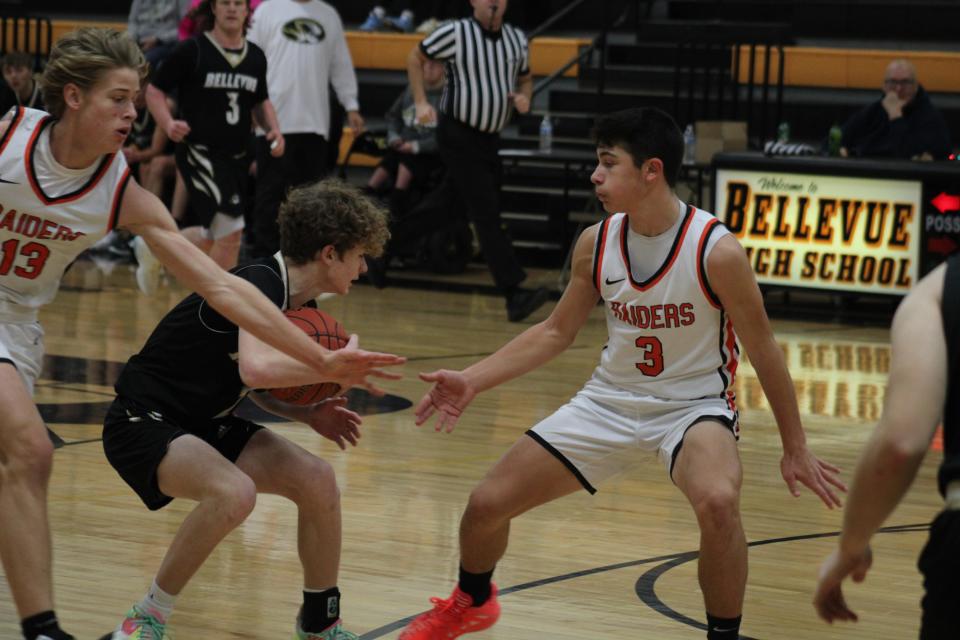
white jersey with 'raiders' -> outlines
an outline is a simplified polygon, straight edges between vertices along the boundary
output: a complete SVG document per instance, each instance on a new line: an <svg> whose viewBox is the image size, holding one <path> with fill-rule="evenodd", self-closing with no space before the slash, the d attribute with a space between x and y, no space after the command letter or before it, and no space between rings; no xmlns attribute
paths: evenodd
<svg viewBox="0 0 960 640"><path fill-rule="evenodd" d="M732 322L709 285L706 275L706 258L718 239L729 233L714 215L686 206L674 237L664 237L663 241L671 244L662 264L645 281L638 281L630 266L629 221L626 214L615 214L604 220L599 228L592 276L605 304L609 337L594 375L615 385L642 395L671 400L691 400L709 397L722 397L731 410L735 410L732 385L738 361L739 352Z"/></svg>
<svg viewBox="0 0 960 640"><path fill-rule="evenodd" d="M131 173L122 154L108 154L90 169L70 170L57 164L49 150L50 129L54 119L46 112L25 108L16 108L7 130L0 140L0 320L29 321L35 319L38 308L54 299L65 270L77 256L116 226L122 196ZM49 195L54 189L65 193Z"/></svg>

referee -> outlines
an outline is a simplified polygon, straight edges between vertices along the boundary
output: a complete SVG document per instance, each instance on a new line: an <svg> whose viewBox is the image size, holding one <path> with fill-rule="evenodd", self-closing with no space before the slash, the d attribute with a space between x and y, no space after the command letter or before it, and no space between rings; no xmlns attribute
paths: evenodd
<svg viewBox="0 0 960 640"><path fill-rule="evenodd" d="M507 123L512 108L523 114L529 111L532 91L527 40L520 30L502 21L509 0L471 0L473 16L444 23L412 50L407 62L410 86L416 105L416 119L421 124L438 123L437 138L441 157L446 167L446 176L441 186L427 200L460 203L475 226L483 252L497 287L505 295L508 319L513 322L524 320L548 299L547 289L526 290L519 288L526 276L500 223L499 200L500 176L499 133ZM449 208L430 207L426 201L420 211L432 210L435 215L409 215L394 232L395 246L402 246L404 241L421 237L437 227L436 211L449 216ZM428 59L444 63L447 83L441 100L439 121L425 94L423 65Z"/></svg>

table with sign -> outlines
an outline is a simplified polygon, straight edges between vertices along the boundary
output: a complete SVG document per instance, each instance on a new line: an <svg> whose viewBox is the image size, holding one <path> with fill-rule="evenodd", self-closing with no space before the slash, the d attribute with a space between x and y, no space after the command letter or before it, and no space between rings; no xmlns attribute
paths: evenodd
<svg viewBox="0 0 960 640"><path fill-rule="evenodd" d="M960 163L801 157L768 157L758 153L720 153L713 159L714 211L740 241L747 252L759 283L766 287L794 287L831 292L903 296L924 276L960 245Z"/></svg>

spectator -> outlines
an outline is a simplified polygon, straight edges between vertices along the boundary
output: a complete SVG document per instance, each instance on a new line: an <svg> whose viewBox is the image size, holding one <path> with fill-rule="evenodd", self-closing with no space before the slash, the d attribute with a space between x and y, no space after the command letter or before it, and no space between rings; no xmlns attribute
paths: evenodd
<svg viewBox="0 0 960 640"><path fill-rule="evenodd" d="M960 256L955 255L920 281L899 307L892 323L892 357L887 394L881 418L857 465L845 511L843 528L834 552L823 562L814 602L818 614L828 622L858 619L845 601L841 584L850 575L857 582L863 581L872 563L870 539L905 495L915 477L942 420L944 453L937 484L946 505L930 527L929 538L917 564L925 579L920 636L921 640L951 640L957 637L956 607L960 597L957 555L960 535L960 370L956 366L960 359Z"/></svg>
<svg viewBox="0 0 960 640"><path fill-rule="evenodd" d="M359 28L359 30L369 32L381 30L389 30L407 33L412 32L414 28L414 16L410 0L396 0L392 3L392 7L397 13L391 17L387 15L385 7L380 4L375 5Z"/></svg>
<svg viewBox="0 0 960 640"><path fill-rule="evenodd" d="M393 179L394 183L391 195L391 210L395 220L405 212L408 192L413 184L423 184L428 176L442 166L438 153L435 128L416 124L416 108L411 90L408 86L395 101L386 115L388 126L387 138L388 150L369 180L367 188L376 193L382 193L388 181ZM439 105L444 79L443 65L429 60L424 66L424 86L428 100L436 109Z"/></svg>
<svg viewBox="0 0 960 640"><path fill-rule="evenodd" d="M128 32L132 39L139 44L145 55L147 61L152 68L157 68L172 51L178 40L178 27L190 4L190 0L133 0L128 19Z"/></svg>
<svg viewBox="0 0 960 640"><path fill-rule="evenodd" d="M34 58L32 54L21 52L11 52L4 56L2 62L2 71L4 80L13 92L19 105L25 107L41 110L45 110L40 87L33 74Z"/></svg>
<svg viewBox="0 0 960 640"><path fill-rule="evenodd" d="M944 159L949 155L951 138L943 117L934 107L925 89L917 82L915 66L906 59L898 59L891 62L886 69L883 88L884 96L860 110L843 125L840 154L844 157L882 157L925 160Z"/></svg>
<svg viewBox="0 0 960 640"><path fill-rule="evenodd" d="M427 99L424 87L424 64L429 60L444 62L447 75L447 86L442 97L437 137L440 151L447 173L441 186L413 211L391 241L391 247L404 246L448 221L450 201L459 202L476 229L481 247L496 285L506 298L508 321L521 321L543 305L549 296L545 288L530 291L519 288L526 275L501 224L499 206L499 135L514 108L519 113L529 112L532 88L527 41L521 30L503 22L503 14L508 8L507 0L471 0L474 16L443 24L410 52L407 66L418 122L424 124L437 121L437 112ZM370 262L368 276L375 286L384 286L386 261Z"/></svg>
<svg viewBox="0 0 960 640"><path fill-rule="evenodd" d="M261 4L253 16L248 39L262 48L268 62L267 80L269 93L273 98L281 131L286 141L286 154L278 158L271 155L269 142L259 131L256 146L257 177L254 216L256 223L254 242L251 251L253 258L273 255L279 248L277 221L278 208L285 192L291 187L320 179L332 168L327 159L327 144L331 128L329 84L333 85L337 98L346 110L349 124L357 136L365 125L359 111L357 82L340 17L331 5L321 0L271 0Z"/></svg>
<svg viewBox="0 0 960 640"><path fill-rule="evenodd" d="M266 128L272 157L284 154L284 143L267 90L267 62L262 50L244 38L244 28L249 14L246 0L211 0L202 6L213 29L181 43L170 56L171 64L162 66L147 90L147 102L158 124L176 144L177 167L187 186L192 209L200 217L200 227L187 227L184 233L224 268L229 269L237 264L244 224L243 203L250 160L247 155L247 140L251 133L252 118ZM182 119L174 119L169 108L166 97L177 92Z"/></svg>

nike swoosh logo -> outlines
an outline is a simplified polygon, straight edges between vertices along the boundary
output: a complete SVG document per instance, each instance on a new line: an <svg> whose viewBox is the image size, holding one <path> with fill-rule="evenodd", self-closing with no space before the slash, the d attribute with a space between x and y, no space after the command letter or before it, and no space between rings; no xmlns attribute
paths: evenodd
<svg viewBox="0 0 960 640"><path fill-rule="evenodd" d="M10 181L0 177L0 183L13 184L19 184L18 182Z"/></svg>
<svg viewBox="0 0 960 640"><path fill-rule="evenodd" d="M623 281L627 278L624 278L626 277L615 280L610 280L608 277L604 282L608 285L612 285Z"/></svg>

